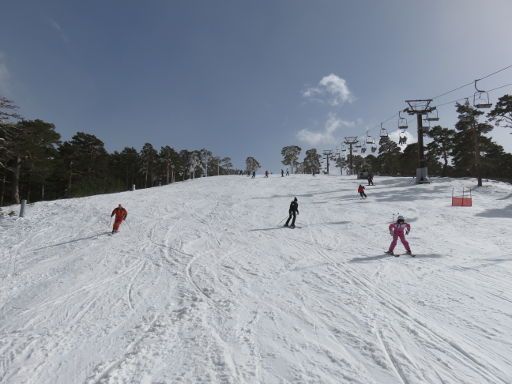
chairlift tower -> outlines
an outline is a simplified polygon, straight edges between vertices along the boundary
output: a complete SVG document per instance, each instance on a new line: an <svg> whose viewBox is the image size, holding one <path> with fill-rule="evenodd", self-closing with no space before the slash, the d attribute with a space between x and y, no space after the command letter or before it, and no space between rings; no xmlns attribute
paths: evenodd
<svg viewBox="0 0 512 384"><path fill-rule="evenodd" d="M436 108L429 106L433 99L418 99L414 100L404 100L410 106L403 111L410 115L416 115L417 121L418 149L418 167L416 171L416 184L429 183L427 165L424 151L423 132L424 134L423 123L423 115L431 114Z"/></svg>
<svg viewBox="0 0 512 384"><path fill-rule="evenodd" d="M326 173L329 174L330 165L329 161L333 151L331 150L325 150L324 149L323 154L326 158Z"/></svg>
<svg viewBox="0 0 512 384"><path fill-rule="evenodd" d="M357 137L345 137L344 140L344 144L348 146L349 146L349 170L351 176L353 173L353 145L355 145L359 142L359 138Z"/></svg>

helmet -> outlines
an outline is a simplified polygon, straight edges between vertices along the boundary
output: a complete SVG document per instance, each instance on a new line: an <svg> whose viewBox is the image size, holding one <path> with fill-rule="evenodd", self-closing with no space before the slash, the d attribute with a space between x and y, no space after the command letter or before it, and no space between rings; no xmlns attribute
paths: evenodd
<svg viewBox="0 0 512 384"><path fill-rule="evenodd" d="M297 201L297 198L295 196L294 201Z"/></svg>
<svg viewBox="0 0 512 384"><path fill-rule="evenodd" d="M401 215L400 215L397 217L397 221L405 221L403 216Z"/></svg>

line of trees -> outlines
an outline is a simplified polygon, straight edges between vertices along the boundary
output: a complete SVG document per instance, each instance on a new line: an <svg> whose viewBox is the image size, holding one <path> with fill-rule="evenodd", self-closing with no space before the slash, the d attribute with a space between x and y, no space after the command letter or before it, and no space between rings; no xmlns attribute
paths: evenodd
<svg viewBox="0 0 512 384"><path fill-rule="evenodd" d="M128 190L134 185L138 188L145 188L206 175L222 175L239 173L234 168L229 157L220 158L207 149L178 151L167 145L157 149L150 143L145 143L140 151L130 146L109 154L101 140L94 135L78 131L69 141L61 141L61 137L53 124L40 120L24 120L17 112L17 107L8 99L0 97L0 205L19 203L22 198L31 202L66 197L75 197Z"/></svg>
<svg viewBox="0 0 512 384"><path fill-rule="evenodd" d="M321 155L317 153L317 149L313 148L306 151L305 156L302 162L299 161L299 157L302 150L299 146L294 145L292 146L287 146L282 148L281 153L283 157L282 163L287 166L291 168L292 173L305 173L318 174L320 171L321 165L320 158L321 160Z"/></svg>
<svg viewBox="0 0 512 384"><path fill-rule="evenodd" d="M485 135L493 130L494 126L499 126L512 129L512 95L504 95L498 101L493 109L485 117L482 111L472 106L467 102L463 104L456 104L458 119L453 129L440 126L434 126L428 131L427 135L430 140L425 149L425 154L430 175L439 176L468 177L476 177L480 186L482 178L488 178L512 181L512 154L505 152L504 148ZM353 173L358 173L364 170L377 174L411 176L415 175L418 164L418 143L410 144L402 151L396 142L386 136L380 138L378 156L370 154L364 157L358 154L352 156ZM287 146L282 149L281 153L283 157L282 163L291 167L295 172L304 173L318 172L320 165L314 158L320 158L315 149L307 150L304 162L298 162L301 148L297 146ZM350 162L350 155L333 159L337 168L348 169Z"/></svg>

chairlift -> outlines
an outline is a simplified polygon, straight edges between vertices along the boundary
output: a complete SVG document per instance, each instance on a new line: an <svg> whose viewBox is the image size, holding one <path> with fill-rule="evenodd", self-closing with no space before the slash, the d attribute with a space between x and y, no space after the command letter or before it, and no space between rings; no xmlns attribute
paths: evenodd
<svg viewBox="0 0 512 384"><path fill-rule="evenodd" d="M360 142L359 141L355 144L355 148L361 148L362 146Z"/></svg>
<svg viewBox="0 0 512 384"><path fill-rule="evenodd" d="M375 144L371 146L371 152L374 153L377 151L377 147Z"/></svg>
<svg viewBox="0 0 512 384"><path fill-rule="evenodd" d="M363 155L366 151L367 150L366 143L363 142L361 149L361 153L363 153Z"/></svg>
<svg viewBox="0 0 512 384"><path fill-rule="evenodd" d="M401 116L401 112L399 111L398 128L401 129L405 130L408 129L408 124L407 119Z"/></svg>
<svg viewBox="0 0 512 384"><path fill-rule="evenodd" d="M434 121L439 121L439 118L437 109L433 109L432 112L429 112L424 120L429 122Z"/></svg>
<svg viewBox="0 0 512 384"><path fill-rule="evenodd" d="M404 134L400 134L399 139L399 140L398 144L401 145L406 145L407 143L407 136Z"/></svg>
<svg viewBox="0 0 512 384"><path fill-rule="evenodd" d="M380 133L380 137L382 138L386 138L388 137L388 133L386 129L384 127L383 129L383 124L381 123Z"/></svg>
<svg viewBox="0 0 512 384"><path fill-rule="evenodd" d="M473 106L476 108L483 109L487 109L491 107L493 105L490 102L489 96L488 92L478 89L477 84L478 80L474 80L474 84L476 91L474 94L473 99Z"/></svg>
<svg viewBox="0 0 512 384"><path fill-rule="evenodd" d="M375 143L375 140L372 138L374 137L372 137L367 134L366 140L366 144L370 144L370 145Z"/></svg>

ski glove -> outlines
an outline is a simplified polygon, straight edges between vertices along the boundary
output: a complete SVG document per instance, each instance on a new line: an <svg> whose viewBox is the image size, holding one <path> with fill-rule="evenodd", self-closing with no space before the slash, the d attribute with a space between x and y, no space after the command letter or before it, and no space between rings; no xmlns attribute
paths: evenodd
<svg viewBox="0 0 512 384"><path fill-rule="evenodd" d="M406 234L408 235L410 231L408 230L406 230Z"/></svg>

